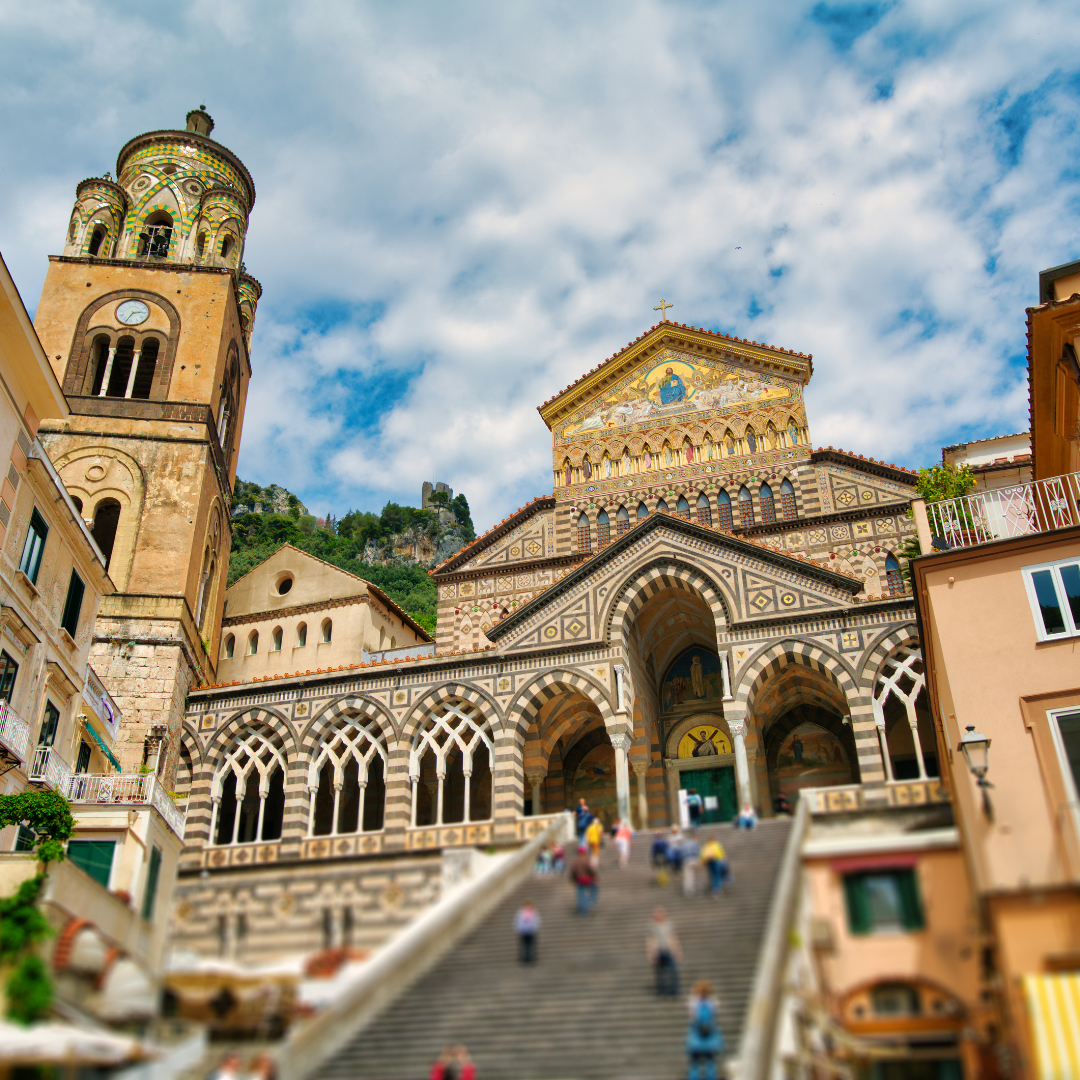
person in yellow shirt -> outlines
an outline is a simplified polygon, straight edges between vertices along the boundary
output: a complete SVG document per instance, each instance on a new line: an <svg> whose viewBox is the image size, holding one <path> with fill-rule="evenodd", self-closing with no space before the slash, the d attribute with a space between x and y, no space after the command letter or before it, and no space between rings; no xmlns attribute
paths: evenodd
<svg viewBox="0 0 1080 1080"><path fill-rule="evenodd" d="M724 849L717 838L711 836L702 847L700 854L700 860L707 868L710 880L710 895L715 896L722 892L730 882L730 866Z"/></svg>
<svg viewBox="0 0 1080 1080"><path fill-rule="evenodd" d="M598 868L599 864L603 833L603 825L598 815L594 816L587 828L585 834L585 840L590 852L590 861L594 869Z"/></svg>

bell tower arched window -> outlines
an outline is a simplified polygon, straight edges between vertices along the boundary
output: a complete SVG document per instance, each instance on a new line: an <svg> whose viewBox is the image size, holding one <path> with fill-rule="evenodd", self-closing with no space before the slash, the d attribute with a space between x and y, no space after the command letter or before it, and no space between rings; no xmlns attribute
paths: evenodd
<svg viewBox="0 0 1080 1080"><path fill-rule="evenodd" d="M88 249L88 254L93 257L98 256L105 238L105 230L100 226L95 226L92 232Z"/></svg>
<svg viewBox="0 0 1080 1080"><path fill-rule="evenodd" d="M124 336L118 342L113 357L107 385L104 396L113 397L125 397L129 379L132 373L132 367L135 351L135 343L133 338Z"/></svg>
<svg viewBox="0 0 1080 1080"><path fill-rule="evenodd" d="M110 564L121 511L121 504L116 500L107 498L99 502L95 508L92 535L98 547L105 558L107 571Z"/></svg>
<svg viewBox="0 0 1080 1080"><path fill-rule="evenodd" d="M745 527L755 525L755 517L752 498L750 491L743 485L738 494L740 521L740 525Z"/></svg>
<svg viewBox="0 0 1080 1080"><path fill-rule="evenodd" d="M733 521L731 501L730 497L726 490L722 490L717 493L718 511L718 524L720 528L726 529L730 530L733 526Z"/></svg>
<svg viewBox="0 0 1080 1080"><path fill-rule="evenodd" d="M151 396L152 387L160 348L159 340L151 336L143 340L134 376L130 381L130 392L127 396L136 399L148 400Z"/></svg>
<svg viewBox="0 0 1080 1080"><path fill-rule="evenodd" d="M776 522L775 505L772 490L768 483L763 483L760 488L759 493L762 521L763 524L772 524Z"/></svg>
<svg viewBox="0 0 1080 1080"><path fill-rule="evenodd" d="M782 482L780 490L781 498L781 508L784 519L791 521L796 520L797 516L797 510L795 492L794 488L789 479L785 478Z"/></svg>
<svg viewBox="0 0 1080 1080"><path fill-rule="evenodd" d="M154 260L162 260L168 258L174 226L173 220L167 212L162 211L152 215L146 220L143 230L139 235L138 257Z"/></svg>

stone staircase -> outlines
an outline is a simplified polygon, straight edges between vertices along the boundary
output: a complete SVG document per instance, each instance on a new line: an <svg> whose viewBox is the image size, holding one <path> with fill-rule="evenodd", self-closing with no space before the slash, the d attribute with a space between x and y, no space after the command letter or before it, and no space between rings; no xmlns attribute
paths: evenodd
<svg viewBox="0 0 1080 1080"><path fill-rule="evenodd" d="M763 822L753 833L737 832L729 825L704 828L702 834L717 833L732 862L734 884L717 900L703 895L685 900L676 881L664 889L656 885L648 861L652 833L638 835L630 867L619 872L611 845L603 850L599 904L587 918L574 913L574 891L566 876L532 877L369 1026L313 1074L327 1080L424 1080L443 1046L463 1042L476 1064L478 1080L668 1080L685 1075L686 994L698 978L710 979L720 996L722 1025L730 1055L737 1051L773 890L791 821L779 819ZM656 904L666 906L679 935L684 955L681 999L657 998L645 951L646 934ZM537 905L543 920L536 965L518 964L512 916L527 897Z"/></svg>

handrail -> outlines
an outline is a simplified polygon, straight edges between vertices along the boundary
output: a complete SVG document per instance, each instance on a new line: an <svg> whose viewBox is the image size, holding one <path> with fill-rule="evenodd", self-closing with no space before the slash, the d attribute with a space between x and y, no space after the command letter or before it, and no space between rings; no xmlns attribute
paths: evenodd
<svg viewBox="0 0 1080 1080"><path fill-rule="evenodd" d="M28 779L33 782L44 783L63 794L70 772L69 767L59 755L55 748L51 746L38 746L34 752L29 772Z"/></svg>
<svg viewBox="0 0 1080 1080"><path fill-rule="evenodd" d="M737 1076L742 1080L764 1080L770 1073L775 1030L781 995L781 984L788 953L789 933L800 889L802 842L809 823L810 809L809 800L800 799L784 849L762 942L757 959L756 972L745 1021L743 1038L739 1048Z"/></svg>
<svg viewBox="0 0 1080 1080"><path fill-rule="evenodd" d="M998 540L1052 531L1080 524L1080 472L1059 476L925 504L931 535L950 549L970 547Z"/></svg>
<svg viewBox="0 0 1080 1080"><path fill-rule="evenodd" d="M423 913L370 960L357 981L331 1006L291 1032L286 1043L275 1054L278 1080L300 1080L318 1073L321 1065L337 1053L425 974L452 947L481 923L533 869L541 846L559 837L559 830L570 826L572 819L567 812L498 865L458 887L452 894Z"/></svg>
<svg viewBox="0 0 1080 1080"><path fill-rule="evenodd" d="M20 715L14 711L6 700L0 700L0 743L17 757L20 764L25 763L30 745L30 727Z"/></svg>
<svg viewBox="0 0 1080 1080"><path fill-rule="evenodd" d="M73 804L148 804L155 809L179 838L183 838L186 819L185 813L176 806L155 775L95 774L80 773L69 776L62 792Z"/></svg>

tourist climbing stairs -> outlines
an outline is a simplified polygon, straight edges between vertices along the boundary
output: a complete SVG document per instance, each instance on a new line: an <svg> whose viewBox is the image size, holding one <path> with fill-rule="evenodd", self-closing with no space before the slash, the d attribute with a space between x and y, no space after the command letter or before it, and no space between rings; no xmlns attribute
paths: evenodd
<svg viewBox="0 0 1080 1080"><path fill-rule="evenodd" d="M637 836L629 868L619 871L611 844L603 851L598 905L587 917L576 915L574 891L566 875L530 876L503 904L315 1074L327 1080L424 1080L441 1050L449 1044L465 1044L477 1067L478 1080L586 1080L591 1077L624 1080L670 1080L685 1075L686 994L697 979L710 979L720 996L722 1028L731 1054L737 1050L749 1002L756 964L790 823L788 819L767 820L752 832L736 832L730 825L704 828L702 834L717 834L732 860L733 884L723 896L683 898L678 881L660 887L649 864L650 833ZM681 976L682 998L657 998L645 943L655 906L664 905L677 931L684 954ZM536 904L543 920L535 966L518 963L513 925L515 911L528 898Z"/></svg>

